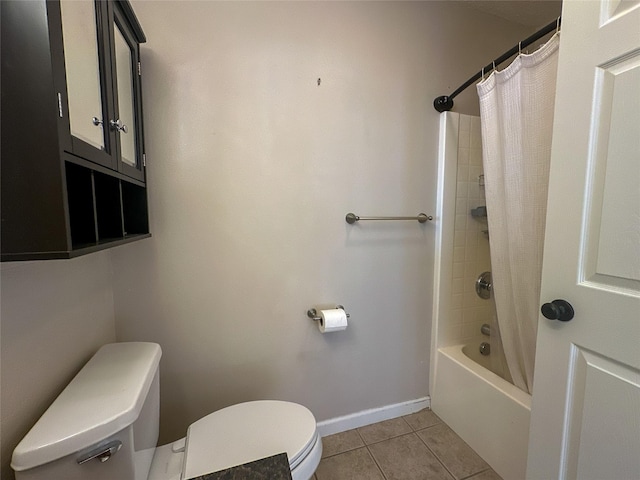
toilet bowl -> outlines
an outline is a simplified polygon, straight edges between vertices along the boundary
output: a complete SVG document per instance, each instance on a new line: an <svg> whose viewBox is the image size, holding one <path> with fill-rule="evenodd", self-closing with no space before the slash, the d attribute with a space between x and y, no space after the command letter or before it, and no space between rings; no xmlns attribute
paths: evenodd
<svg viewBox="0 0 640 480"><path fill-rule="evenodd" d="M159 426L159 380L158 369L161 352L159 344L132 342L104 345L71 382L43 415L14 450L11 466L16 471L16 480L64 479L69 480L186 480L286 452L293 480L310 480L318 465L322 454L322 444L313 414L304 406L289 402L272 400L255 401L237 404L209 414L189 426L185 438L156 448Z"/></svg>

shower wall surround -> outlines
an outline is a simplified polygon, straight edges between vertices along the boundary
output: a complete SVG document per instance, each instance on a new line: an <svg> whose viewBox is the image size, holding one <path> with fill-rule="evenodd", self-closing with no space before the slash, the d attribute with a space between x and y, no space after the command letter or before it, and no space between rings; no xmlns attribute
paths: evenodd
<svg viewBox="0 0 640 480"><path fill-rule="evenodd" d="M480 121L479 117L460 114L459 118L458 133L455 222L454 227L453 272L452 278L450 320L448 327L448 344L465 343L469 340L480 335L480 328L483 323L490 323L492 313L491 302L479 298L475 291L475 282L480 273L491 270L488 235L486 218L473 218L470 213L471 209L485 205L484 189L478 177L483 174L482 165L482 149Z"/></svg>

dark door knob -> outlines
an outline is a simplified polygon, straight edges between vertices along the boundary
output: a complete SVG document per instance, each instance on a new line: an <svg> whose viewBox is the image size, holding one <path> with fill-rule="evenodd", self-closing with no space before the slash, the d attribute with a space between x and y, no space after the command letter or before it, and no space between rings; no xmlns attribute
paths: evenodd
<svg viewBox="0 0 640 480"><path fill-rule="evenodd" d="M549 303L543 304L541 308L541 312L546 319L564 321L562 322L570 321L574 316L574 311L572 305L566 301L561 299L557 299Z"/></svg>

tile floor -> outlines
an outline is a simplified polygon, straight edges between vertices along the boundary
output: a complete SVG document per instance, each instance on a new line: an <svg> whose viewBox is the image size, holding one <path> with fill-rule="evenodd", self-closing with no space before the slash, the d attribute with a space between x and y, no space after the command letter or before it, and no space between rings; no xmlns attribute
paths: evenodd
<svg viewBox="0 0 640 480"><path fill-rule="evenodd" d="M452 480L503 480L473 450L430 410L426 409L416 413L329 436L323 438L323 456L313 480L429 480L433 479Z"/></svg>

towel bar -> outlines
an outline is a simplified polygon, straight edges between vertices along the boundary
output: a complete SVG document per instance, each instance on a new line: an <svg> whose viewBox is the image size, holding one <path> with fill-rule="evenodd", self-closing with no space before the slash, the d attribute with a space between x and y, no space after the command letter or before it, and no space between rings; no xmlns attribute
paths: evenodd
<svg viewBox="0 0 640 480"><path fill-rule="evenodd" d="M353 213L348 213L345 218L346 222L349 224L353 224L358 221L377 220L416 220L420 223L424 223L428 221L433 220L433 217L424 213L421 213L416 216L404 216L382 217L364 217L358 216Z"/></svg>

